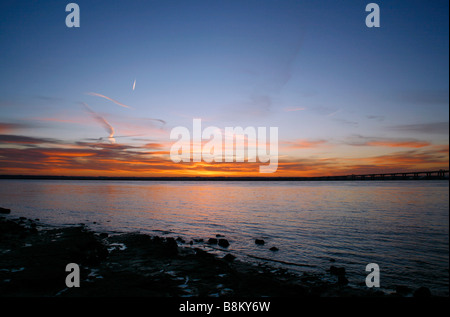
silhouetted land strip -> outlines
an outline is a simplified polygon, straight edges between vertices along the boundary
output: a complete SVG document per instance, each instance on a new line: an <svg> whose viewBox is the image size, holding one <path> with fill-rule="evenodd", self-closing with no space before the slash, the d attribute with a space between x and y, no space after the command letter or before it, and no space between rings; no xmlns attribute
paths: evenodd
<svg viewBox="0 0 450 317"><path fill-rule="evenodd" d="M62 176L40 175L0 175L0 179L57 180L93 180L134 181L351 181L374 180L449 180L449 170L439 170L437 171L403 172L387 173L366 174L334 176L304 177L267 177L263 176L253 177L221 177L223 176L207 177L202 176L194 177L115 177L99 176Z"/></svg>

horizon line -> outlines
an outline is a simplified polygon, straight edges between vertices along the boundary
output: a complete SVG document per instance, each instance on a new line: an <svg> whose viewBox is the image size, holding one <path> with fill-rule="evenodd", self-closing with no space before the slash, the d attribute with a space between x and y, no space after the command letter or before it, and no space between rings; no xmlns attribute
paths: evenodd
<svg viewBox="0 0 450 317"><path fill-rule="evenodd" d="M0 175L0 179L15 179L70 180L140 180L144 181L159 180L212 180L261 180L265 181L270 180L274 181L279 180L407 180L416 179L420 180L427 179L449 179L449 169L439 169L441 170L425 171L401 172L373 173L363 174L334 175L322 176L79 176L57 175L22 175L6 174ZM426 176L420 177L421 174Z"/></svg>

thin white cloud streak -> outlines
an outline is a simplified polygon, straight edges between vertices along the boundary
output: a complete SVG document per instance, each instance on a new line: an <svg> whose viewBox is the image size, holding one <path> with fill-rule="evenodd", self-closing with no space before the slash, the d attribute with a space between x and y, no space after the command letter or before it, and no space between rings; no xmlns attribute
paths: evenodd
<svg viewBox="0 0 450 317"><path fill-rule="evenodd" d="M136 78L133 83L132 91L133 90L134 91L135 90L136 82Z"/></svg>
<svg viewBox="0 0 450 317"><path fill-rule="evenodd" d="M101 124L109 134L108 139L112 144L115 144L116 141L114 137L114 133L115 133L114 129L104 118L99 115L94 111L85 103L84 102L82 103L88 112L93 116L95 120Z"/></svg>
<svg viewBox="0 0 450 317"><path fill-rule="evenodd" d="M118 105L127 108L131 109L133 108L129 106L119 102L119 101L113 99L104 95L93 92L88 92L87 95L96 96L106 99L113 102Z"/></svg>

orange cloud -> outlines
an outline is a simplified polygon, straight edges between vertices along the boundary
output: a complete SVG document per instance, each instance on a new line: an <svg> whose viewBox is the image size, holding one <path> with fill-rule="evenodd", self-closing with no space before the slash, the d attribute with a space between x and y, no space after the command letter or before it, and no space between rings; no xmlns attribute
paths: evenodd
<svg viewBox="0 0 450 317"><path fill-rule="evenodd" d="M367 142L366 146L375 146L392 147L396 147L415 148L420 148L425 147L431 145L431 143L430 142L420 141L401 141L381 140L379 141L373 141Z"/></svg>
<svg viewBox="0 0 450 317"><path fill-rule="evenodd" d="M333 175L343 175L437 169L448 168L449 156L448 145L437 145L418 147L408 151L358 157L295 157L279 156L277 172L271 174L259 174L259 167L269 163L253 162L219 162L207 163L203 162L175 163L170 160L170 143L148 142L141 145L119 144L113 144L98 142L86 142L66 143L60 140L31 137L16 135L0 135L0 174L9 174L88 176L263 176L267 177L276 176L299 177ZM303 148L318 147L327 142L321 141L300 140L287 144Z"/></svg>
<svg viewBox="0 0 450 317"><path fill-rule="evenodd" d="M7 133L16 130L24 128L25 128L28 127L23 124L8 123L4 123L0 122L0 133Z"/></svg>
<svg viewBox="0 0 450 317"><path fill-rule="evenodd" d="M364 146L387 147L392 147L415 148L420 148L430 146L431 144L430 142L409 138L408 139L402 138L387 138L367 137L359 135L354 135L356 136L351 137L349 141L345 144L355 146Z"/></svg>

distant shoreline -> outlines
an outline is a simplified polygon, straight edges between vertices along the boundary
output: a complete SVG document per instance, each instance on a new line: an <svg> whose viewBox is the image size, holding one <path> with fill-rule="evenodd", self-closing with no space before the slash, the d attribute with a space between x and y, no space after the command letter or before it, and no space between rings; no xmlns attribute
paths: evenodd
<svg viewBox="0 0 450 317"><path fill-rule="evenodd" d="M180 177L160 176L162 177L137 177L91 176L62 176L40 175L0 175L0 179L31 180L95 180L99 181L103 180L108 181L370 181L377 180L375 181L404 180L449 180L448 173L443 176L445 177L436 175L424 176L400 176L402 175L388 176L392 174L384 174L382 177L380 174L364 175L366 177L361 177L361 175L330 176L310 177L245 177L237 176L233 177L223 176L216 176L212 177L202 176ZM398 175L402 173L394 173Z"/></svg>

